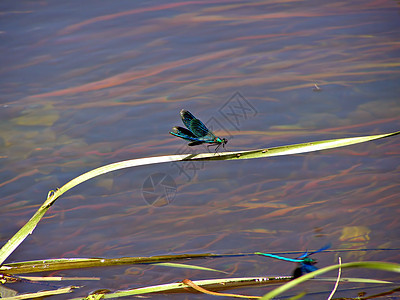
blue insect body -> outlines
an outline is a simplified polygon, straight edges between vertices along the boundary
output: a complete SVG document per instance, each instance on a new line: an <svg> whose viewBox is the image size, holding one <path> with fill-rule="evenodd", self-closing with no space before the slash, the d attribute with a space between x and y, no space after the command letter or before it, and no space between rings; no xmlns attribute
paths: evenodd
<svg viewBox="0 0 400 300"><path fill-rule="evenodd" d="M198 145L205 143L212 145L217 145L216 152L221 145L224 147L227 142L227 139L215 136L213 132L208 129L200 120L195 117L188 111L182 109L180 113L183 122L187 129L182 127L178 126L173 127L169 134L179 137L188 141L190 141L189 146L193 146Z"/></svg>
<svg viewBox="0 0 400 300"><path fill-rule="evenodd" d="M303 274L312 272L318 269L315 265L318 261L309 257L309 256L323 251L327 249L332 245L329 244L325 246L316 251L309 253L307 251L302 255L296 259L288 258L281 256L272 254L257 252L255 254L273 258L285 261L299 263L299 266L295 269L293 273L293 277L296 278L302 276Z"/></svg>

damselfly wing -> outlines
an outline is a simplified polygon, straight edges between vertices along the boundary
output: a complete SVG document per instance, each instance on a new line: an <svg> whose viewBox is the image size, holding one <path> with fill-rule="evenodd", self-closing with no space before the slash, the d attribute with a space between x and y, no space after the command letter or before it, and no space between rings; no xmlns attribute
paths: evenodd
<svg viewBox="0 0 400 300"><path fill-rule="evenodd" d="M218 137L210 130L198 119L192 115L189 111L182 109L180 113L183 122L187 129L182 127L178 126L173 127L169 134L171 134L191 142L187 145L192 146L199 145L205 143L210 145L207 146L217 145L215 150L216 152L221 145L224 147L227 142L227 139Z"/></svg>

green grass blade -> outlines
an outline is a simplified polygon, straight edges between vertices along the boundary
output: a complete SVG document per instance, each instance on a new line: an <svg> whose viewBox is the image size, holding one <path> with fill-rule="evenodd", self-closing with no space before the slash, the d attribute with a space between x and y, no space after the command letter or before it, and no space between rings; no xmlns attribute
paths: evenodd
<svg viewBox="0 0 400 300"><path fill-rule="evenodd" d="M290 281L292 277L290 276L280 276L276 277L250 277L236 278L214 279L199 280L193 281L195 284L209 290L223 290L229 288L233 288L245 286L263 286L271 284L277 284ZM137 288L128 290L118 291L113 293L105 294L103 299L109 299L121 297L126 297L136 295L140 295L154 293L172 293L187 292L187 285L181 282L173 283ZM83 298L76 298L70 300L77 300Z"/></svg>
<svg viewBox="0 0 400 300"><path fill-rule="evenodd" d="M315 271L302 276L287 283L283 285L264 295L260 300L269 300L294 287L301 283L311 279L314 277L333 270L340 268L344 269L345 268L367 268L387 271L400 273L400 264L381 262L352 262L348 263L329 266Z"/></svg>
<svg viewBox="0 0 400 300"><path fill-rule="evenodd" d="M191 269L206 271L220 272L221 273L230 274L227 272L223 271L205 267L198 266L185 264L173 263L155 263L151 265L161 266L178 268Z"/></svg>
<svg viewBox="0 0 400 300"><path fill-rule="evenodd" d="M239 288L240 287L253 287L277 284L288 283L292 282L292 276L277 276L275 277L250 277L232 278L199 280L193 281L195 284L208 290L217 291ZM137 295L141 295L155 293L182 293L187 292L187 285L181 282L171 283L151 286L119 291L112 293L104 294L104 299L110 299L122 297L127 297ZM336 281L336 278L332 279L328 279L328 281ZM76 298L71 300L84 299L82 298ZM354 282L359 282L356 278ZM360 282L365 282L361 278ZM373 284L377 282L369 282ZM324 278L320 279L324 281ZM382 283L380 280L378 283Z"/></svg>
<svg viewBox="0 0 400 300"><path fill-rule="evenodd" d="M299 293L300 294L294 296L289 299L290 300L297 300L302 298L308 293L304 292L303 292Z"/></svg>
<svg viewBox="0 0 400 300"><path fill-rule="evenodd" d="M200 258L210 258L221 257L221 255L208 253L204 254L191 254L169 255L165 255L146 257L131 257L113 258L109 259L105 258L74 258L52 259L28 261L5 264L0 267L0 272L4 272L10 274L21 274L34 273L46 271L54 271L70 269L78 269L96 267L101 267L121 265L132 264L151 264L176 260L184 260Z"/></svg>
<svg viewBox="0 0 400 300"><path fill-rule="evenodd" d="M375 279L361 278L340 278L340 282L353 283L360 283L379 284L393 284L394 282L382 280ZM312 281L330 281L334 282L338 279L336 278L325 277L322 277L318 278L313 278Z"/></svg>
<svg viewBox="0 0 400 300"><path fill-rule="evenodd" d="M278 147L253 150L231 152L215 153L171 155L136 159L114 163L92 170L73 179L55 191L51 191L48 195L47 199L30 220L0 249L0 266L7 258L29 234L31 234L40 220L50 207L63 193L84 182L95 177L114 171L131 167L170 162L194 160L227 160L244 159L261 158L284 155L289 155L317 151L334 148L341 147L383 138L400 134L400 131L386 134L347 138L329 140L312 142Z"/></svg>
<svg viewBox="0 0 400 300"><path fill-rule="evenodd" d="M41 299L45 297L59 295L73 292L73 290L78 288L80 288L75 286L71 286L69 287L61 288L54 290L43 291L34 293L22 294L11 297L1 298L3 300L17 300L30 299L41 298Z"/></svg>
<svg viewBox="0 0 400 300"><path fill-rule="evenodd" d="M0 267L5 260L22 242L28 235L32 233L38 223L50 207L51 206L45 207L42 205L30 220L0 249Z"/></svg>

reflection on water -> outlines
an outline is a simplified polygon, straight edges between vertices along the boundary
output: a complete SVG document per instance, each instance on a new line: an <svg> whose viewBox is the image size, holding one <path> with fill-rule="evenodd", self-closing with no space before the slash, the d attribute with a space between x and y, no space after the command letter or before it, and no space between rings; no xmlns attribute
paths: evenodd
<svg viewBox="0 0 400 300"><path fill-rule="evenodd" d="M190 148L167 133L179 121L179 112L183 107L211 124L217 135L229 138L228 150L249 149L331 138L383 133L398 130L400 108L398 100L400 71L398 33L398 3L391 1L322 2L318 1L210 1L165 3L147 2L71 3L3 3L2 10L0 141L1 235L3 244L31 217L50 190L89 170L108 163L147 156L206 151L205 147ZM398 137L340 149L296 156L234 162L163 164L120 171L102 176L75 188L57 201L34 232L7 261L57 257L110 257L209 252L241 252L316 249L331 241L334 248L399 247L398 197L399 193ZM99 288L117 289L178 281L185 277L196 279L213 277L198 271L160 269L153 266L134 266L101 270L103 282L87 284L87 291ZM250 276L291 273L293 265L251 258L225 259L199 262L203 266L226 270L236 276ZM147 177L160 173L169 175L176 184L176 195L169 205L151 205L143 199L142 188ZM353 252L345 261L372 260L399 262L399 253L370 252L362 253ZM336 263L335 254L320 254L319 266ZM245 101L251 109L247 115L238 112ZM238 93L246 100L231 102ZM99 270L84 270L90 276ZM81 273L76 270L61 273Z"/></svg>

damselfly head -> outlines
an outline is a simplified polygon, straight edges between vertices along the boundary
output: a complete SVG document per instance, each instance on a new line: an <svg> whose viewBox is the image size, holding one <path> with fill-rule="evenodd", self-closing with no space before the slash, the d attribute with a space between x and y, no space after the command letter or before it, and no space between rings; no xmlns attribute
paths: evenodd
<svg viewBox="0 0 400 300"><path fill-rule="evenodd" d="M312 258L307 257L305 258L304 258L302 263L309 265L314 265L318 262L317 261L316 259L312 259Z"/></svg>

